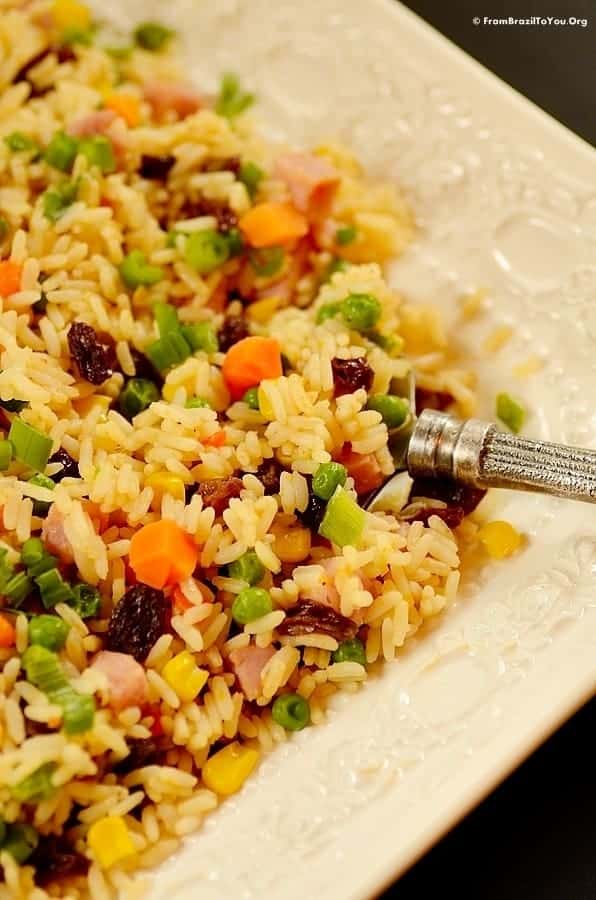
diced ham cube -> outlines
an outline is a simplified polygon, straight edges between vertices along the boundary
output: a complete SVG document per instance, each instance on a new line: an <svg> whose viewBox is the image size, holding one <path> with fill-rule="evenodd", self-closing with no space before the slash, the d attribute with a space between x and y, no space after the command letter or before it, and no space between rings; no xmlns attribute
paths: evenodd
<svg viewBox="0 0 596 900"><path fill-rule="evenodd" d="M129 145L127 125L124 120L111 109L101 109L73 120L67 127L67 133L72 136L81 138L102 135L110 139L117 160L122 161Z"/></svg>
<svg viewBox="0 0 596 900"><path fill-rule="evenodd" d="M251 645L231 651L229 658L234 672L241 688L248 700L255 700L260 692L262 670L276 652L273 647L262 648Z"/></svg>
<svg viewBox="0 0 596 900"><path fill-rule="evenodd" d="M66 535L64 528L64 518L62 513L57 509L55 504L52 504L42 526L41 538L47 550L56 556L65 564L70 564L74 562L74 556L72 547Z"/></svg>
<svg viewBox="0 0 596 900"><path fill-rule="evenodd" d="M276 174L287 184L294 204L298 210L311 216L321 215L327 211L339 184L340 178L339 174L328 161L307 153L290 153L280 156L276 163Z"/></svg>
<svg viewBox="0 0 596 900"><path fill-rule="evenodd" d="M109 696L108 701L111 708L116 711L133 706L141 706L147 701L147 679L143 667L130 654L108 651L100 651L93 661L92 666L107 676Z"/></svg>
<svg viewBox="0 0 596 900"><path fill-rule="evenodd" d="M165 83L158 81L153 81L145 84L143 88L144 97L151 107L156 120L161 120L170 112L176 113L178 118L182 119L202 108L204 104L201 94L191 85L183 83Z"/></svg>
<svg viewBox="0 0 596 900"><path fill-rule="evenodd" d="M354 452L349 445L345 445L340 454L336 457L337 461L344 465L349 475L353 478L356 492L361 495L377 489L383 483L384 477L380 466L374 454L359 454Z"/></svg>

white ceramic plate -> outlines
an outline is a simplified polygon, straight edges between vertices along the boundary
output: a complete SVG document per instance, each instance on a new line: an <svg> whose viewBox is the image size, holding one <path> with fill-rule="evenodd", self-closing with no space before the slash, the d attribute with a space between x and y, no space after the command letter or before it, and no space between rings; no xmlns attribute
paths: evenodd
<svg viewBox="0 0 596 900"><path fill-rule="evenodd" d="M482 366L482 386L489 398L502 387L525 397L533 413L527 430L537 436L596 446L596 153L533 107L398 5L385 0L169 0L111 0L101 6L124 24L137 19L168 18L187 43L191 72L207 90L215 87L221 70L234 69L259 93L259 113L280 133L305 144L336 135L353 146L371 169L406 186L421 226L421 238L394 270L394 282L415 297L435 300L452 319L456 297L467 287L486 286L492 306L488 317L459 337L478 361L483 338L498 322L512 325L516 333L505 350ZM307 730L270 757L240 795L225 804L187 846L152 879L151 898L221 900L231 898L346 900L369 897L398 875L472 807L593 692L596 681L596 509L552 500L503 494L494 503L494 514L512 520L530 536L522 554L469 582L456 605L362 692L337 704L326 726ZM511 375L512 367L536 352L545 359L543 371L522 383Z"/></svg>

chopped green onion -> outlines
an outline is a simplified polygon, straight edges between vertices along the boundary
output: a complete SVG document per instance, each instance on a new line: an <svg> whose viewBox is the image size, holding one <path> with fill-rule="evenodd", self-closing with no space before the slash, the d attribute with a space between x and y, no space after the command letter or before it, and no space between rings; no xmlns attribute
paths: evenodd
<svg viewBox="0 0 596 900"><path fill-rule="evenodd" d="M258 391L258 387L252 387L247 390L244 395L242 399L252 410L259 411Z"/></svg>
<svg viewBox="0 0 596 900"><path fill-rule="evenodd" d="M354 293L347 296L341 304L341 313L347 325L351 328L357 331L368 331L376 325L381 315L381 304L376 298L369 294L360 294Z"/></svg>
<svg viewBox="0 0 596 900"><path fill-rule="evenodd" d="M78 694L72 687L68 681L58 658L55 653L39 645L31 645L22 656L22 662L27 676L27 680L47 695L50 700L61 707L63 715L63 724L66 734L74 734L81 733L89 729L93 723L95 708L95 703L92 696Z"/></svg>
<svg viewBox="0 0 596 900"><path fill-rule="evenodd" d="M160 398L160 394L158 389L152 381L142 378L135 377L128 380L124 388L120 393L118 401L120 411L124 417L130 420L138 414L149 407L150 403L157 402Z"/></svg>
<svg viewBox="0 0 596 900"><path fill-rule="evenodd" d="M282 247L274 246L251 251L249 258L250 263L257 276L262 277L271 277L279 272L283 265L285 253Z"/></svg>
<svg viewBox="0 0 596 900"><path fill-rule="evenodd" d="M77 198L79 184L78 180L63 182L52 189L45 192L42 196L43 211L45 216L52 222L56 222L66 210Z"/></svg>
<svg viewBox="0 0 596 900"><path fill-rule="evenodd" d="M240 558L229 564L227 568L229 577L242 580L253 586L259 583L265 574L265 568L254 550L249 550L243 554Z"/></svg>
<svg viewBox="0 0 596 900"><path fill-rule="evenodd" d="M159 336L163 337L170 332L179 330L180 324L177 311L175 307L162 301L157 301L153 307L153 312L158 328Z"/></svg>
<svg viewBox="0 0 596 900"><path fill-rule="evenodd" d="M38 145L33 139L21 132L15 131L5 137L4 140L9 149L13 152L17 152L28 151L38 149Z"/></svg>
<svg viewBox="0 0 596 900"><path fill-rule="evenodd" d="M511 397L508 393L502 392L497 395L496 402L496 415L512 432L517 433L522 429L525 420L526 412L524 408L518 401Z"/></svg>
<svg viewBox="0 0 596 900"><path fill-rule="evenodd" d="M10 854L18 864L23 865L34 851L39 841L39 837L37 831L31 825L19 823L8 824L6 831L6 835L2 844L1 850Z"/></svg>
<svg viewBox="0 0 596 900"><path fill-rule="evenodd" d="M241 164L239 175L239 180L244 184L251 199L253 199L257 192L260 183L264 177L265 173L257 164L251 161L246 161Z"/></svg>
<svg viewBox="0 0 596 900"><path fill-rule="evenodd" d="M49 762L44 764L11 788L11 793L16 800L26 803L38 803L51 798L54 794L56 789L52 781L52 776L56 768L55 763Z"/></svg>
<svg viewBox="0 0 596 900"><path fill-rule="evenodd" d="M2 589L3 594L8 597L14 607L18 608L21 604L31 592L33 588L32 582L27 573L22 571L15 574L7 581L3 584Z"/></svg>
<svg viewBox="0 0 596 900"><path fill-rule="evenodd" d="M357 230L355 226L344 226L337 229L336 234L336 240L337 244L344 246L349 244L355 240L357 236Z"/></svg>
<svg viewBox="0 0 596 900"><path fill-rule="evenodd" d="M226 262L229 257L230 251L225 236L213 229L205 229L189 234L186 240L184 251L186 262L200 274L207 274Z"/></svg>
<svg viewBox="0 0 596 900"><path fill-rule="evenodd" d="M348 662L356 662L366 667L367 662L364 644L357 638L342 641L332 655L332 659L333 663Z"/></svg>
<svg viewBox="0 0 596 900"><path fill-rule="evenodd" d="M322 283L328 283L336 272L344 272L349 268L349 264L347 261L340 258L335 258L330 262L325 271L322 279Z"/></svg>
<svg viewBox="0 0 596 900"><path fill-rule="evenodd" d="M184 361L191 353L190 346L181 333L177 332L172 332L150 345L146 350L146 354L152 363L159 371L163 371Z"/></svg>
<svg viewBox="0 0 596 900"><path fill-rule="evenodd" d="M3 593L5 587L13 576L14 572L14 566L8 561L8 550L4 547L0 549L0 593Z"/></svg>
<svg viewBox="0 0 596 900"><path fill-rule="evenodd" d="M98 589L85 583L77 584L72 590L73 598L68 601L68 605L72 607L82 619L93 618L97 616L101 607L101 599Z"/></svg>
<svg viewBox="0 0 596 900"><path fill-rule="evenodd" d="M96 135L81 139L79 147L79 152L86 157L90 166L97 166L103 174L108 174L114 172L116 167L112 143L110 139L102 135Z"/></svg>
<svg viewBox="0 0 596 900"><path fill-rule="evenodd" d="M59 41L62 46L72 46L76 45L89 46L93 43L94 32L93 28L86 29L73 26L63 30L60 36Z"/></svg>
<svg viewBox="0 0 596 900"><path fill-rule="evenodd" d="M12 445L9 440L4 439L0 441L0 471L6 471L11 463L13 451Z"/></svg>
<svg viewBox="0 0 596 900"><path fill-rule="evenodd" d="M45 468L52 448L53 440L19 418L14 418L7 436L12 445L16 459L33 469L38 471Z"/></svg>
<svg viewBox="0 0 596 900"><path fill-rule="evenodd" d="M342 486L346 483L347 473L346 469L342 464L335 462L328 462L320 464L313 477L312 482L312 490L315 495L321 499L325 500L329 500L338 486Z"/></svg>
<svg viewBox="0 0 596 900"><path fill-rule="evenodd" d="M45 488L49 490L53 491L55 487L55 483L48 477L40 473L38 473L29 479L29 483ZM40 517L44 517L48 514L52 501L46 501L34 499L33 502L33 514Z"/></svg>
<svg viewBox="0 0 596 900"><path fill-rule="evenodd" d="M308 700L298 694L292 693L288 693L277 697L272 706L271 713L274 721L285 729L291 731L296 731L301 730L309 724L310 720L310 708Z"/></svg>
<svg viewBox="0 0 596 900"><path fill-rule="evenodd" d="M272 611L272 601L269 592L261 588L255 587L249 587L242 590L236 597L232 606L232 616L235 622L242 626L262 617Z"/></svg>
<svg viewBox="0 0 596 900"><path fill-rule="evenodd" d="M63 132L57 132L52 138L44 153L44 158L49 165L63 172L68 172L72 169L79 147L79 141Z"/></svg>
<svg viewBox="0 0 596 900"><path fill-rule="evenodd" d="M39 588L43 605L47 609L54 607L58 602L71 602L73 594L71 588L63 579L57 568L53 568L36 577L35 581Z"/></svg>
<svg viewBox="0 0 596 900"><path fill-rule="evenodd" d="M122 279L127 286L131 288L135 288L141 285L150 286L157 283L162 279L164 275L163 271L160 267L151 265L147 262L145 255L139 250L133 250L124 258L119 267L119 271Z"/></svg>
<svg viewBox="0 0 596 900"><path fill-rule="evenodd" d="M318 310L316 316L316 324L321 324L327 320L333 318L339 314L341 306L340 302L333 302L322 305Z"/></svg>
<svg viewBox="0 0 596 900"><path fill-rule="evenodd" d="M230 257L235 257L241 254L244 249L244 243L242 235L239 229L233 228L226 233L222 235L225 239L227 244Z"/></svg>
<svg viewBox="0 0 596 900"><path fill-rule="evenodd" d="M53 651L58 651L64 646L70 627L63 619L55 615L42 614L34 616L29 620L29 643L32 645L39 645Z"/></svg>
<svg viewBox="0 0 596 900"><path fill-rule="evenodd" d="M245 92L242 88L238 76L233 73L225 73L222 77L219 94L216 103L215 110L218 114L229 118L233 118L239 115L254 103L254 94Z"/></svg>
<svg viewBox="0 0 596 900"><path fill-rule="evenodd" d="M5 218L0 216L0 242L5 239L9 231L9 223Z"/></svg>
<svg viewBox="0 0 596 900"><path fill-rule="evenodd" d="M208 353L218 352L219 346L217 335L212 325L208 322L196 322L191 325L182 326L181 333L189 345L193 353L197 351L202 350Z"/></svg>
<svg viewBox="0 0 596 900"><path fill-rule="evenodd" d="M166 246L169 248L173 248L177 246L177 241L178 237L186 238L186 233L178 229L172 229L167 233L166 242Z"/></svg>
<svg viewBox="0 0 596 900"><path fill-rule="evenodd" d="M134 38L137 45L142 48L149 51L154 52L162 50L175 34L173 30L157 22L147 22L138 25L134 32Z"/></svg>
<svg viewBox="0 0 596 900"><path fill-rule="evenodd" d="M185 408L189 409L200 408L211 408L210 402L201 397L195 396L187 399L185 403Z"/></svg>
<svg viewBox="0 0 596 900"><path fill-rule="evenodd" d="M369 397L366 406L367 409L374 410L380 413L383 421L389 429L400 427L406 420L410 413L409 403L406 399L390 394L376 394Z"/></svg>
<svg viewBox="0 0 596 900"><path fill-rule="evenodd" d="M364 510L360 508L354 499L341 487L338 487L329 501L321 523L318 530L319 534L340 547L348 545L355 545L359 540L363 532L366 518Z"/></svg>
<svg viewBox="0 0 596 900"><path fill-rule="evenodd" d="M26 540L22 546L21 551L21 560L27 569L27 572L30 577L35 578L47 571L56 567L57 563L57 559L47 552L42 542L39 538L33 537Z"/></svg>
<svg viewBox="0 0 596 900"><path fill-rule="evenodd" d="M12 412L16 413L20 412L25 408L29 406L28 401L24 401L16 399L4 400L0 400L0 407L8 412Z"/></svg>

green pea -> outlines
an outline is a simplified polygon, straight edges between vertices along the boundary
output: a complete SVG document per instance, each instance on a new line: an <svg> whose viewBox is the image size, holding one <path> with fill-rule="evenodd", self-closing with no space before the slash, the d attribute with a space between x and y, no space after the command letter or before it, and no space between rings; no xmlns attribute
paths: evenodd
<svg viewBox="0 0 596 900"><path fill-rule="evenodd" d="M185 403L185 408L189 409L196 408L211 408L211 406L207 400L198 396L194 396L187 399Z"/></svg>
<svg viewBox="0 0 596 900"><path fill-rule="evenodd" d="M119 396L118 402L120 411L125 418L131 419L144 410L148 408L151 403L156 402L160 399L159 391L155 384L147 379L135 377L129 380Z"/></svg>
<svg viewBox="0 0 596 900"><path fill-rule="evenodd" d="M295 731L302 730L310 721L310 707L308 701L300 695L292 693L288 693L277 698L274 702L272 708L272 716L274 721L285 729L291 731Z"/></svg>
<svg viewBox="0 0 596 900"><path fill-rule="evenodd" d="M249 407L249 408L257 411L259 410L258 391L258 387L252 387L247 390L244 395L242 399Z"/></svg>
<svg viewBox="0 0 596 900"><path fill-rule="evenodd" d="M258 584L262 579L265 573L265 568L254 550L250 550L238 559L228 565L228 573L230 577L240 579L252 586Z"/></svg>
<svg viewBox="0 0 596 900"><path fill-rule="evenodd" d="M380 302L374 297L368 294L351 294L341 303L341 313L347 325L351 328L357 331L367 331L375 327L381 316L382 311Z"/></svg>
<svg viewBox="0 0 596 900"><path fill-rule="evenodd" d="M312 490L315 495L321 499L325 500L329 500L334 493L337 487L345 484L347 473L346 469L342 464L335 462L328 462L320 465L313 477L312 482Z"/></svg>
<svg viewBox="0 0 596 900"><path fill-rule="evenodd" d="M331 656L334 663L347 662L356 662L363 666L367 665L366 655L363 643L359 639L355 638L350 640L346 640L340 643L338 647Z"/></svg>
<svg viewBox="0 0 596 900"><path fill-rule="evenodd" d="M346 245L351 243L357 238L357 230L355 226L348 226L339 227L336 232L336 242L340 245Z"/></svg>
<svg viewBox="0 0 596 900"><path fill-rule="evenodd" d="M30 644L36 644L53 651L59 651L64 645L70 628L66 622L58 616L41 614L41 615L32 617L29 622L29 638Z"/></svg>
<svg viewBox="0 0 596 900"><path fill-rule="evenodd" d="M232 607L232 615L235 622L242 626L262 617L272 611L272 601L269 592L261 588L254 587L250 587L241 591L237 596Z"/></svg>
<svg viewBox="0 0 596 900"><path fill-rule="evenodd" d="M410 410L408 401L406 399L393 395L376 394L369 397L367 404L367 409L374 410L380 413L384 422L388 428L396 428L402 425L408 417Z"/></svg>

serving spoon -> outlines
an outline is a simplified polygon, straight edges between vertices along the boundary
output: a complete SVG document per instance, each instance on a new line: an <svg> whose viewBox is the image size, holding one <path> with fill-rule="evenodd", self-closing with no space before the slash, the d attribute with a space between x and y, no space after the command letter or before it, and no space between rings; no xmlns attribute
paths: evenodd
<svg viewBox="0 0 596 900"><path fill-rule="evenodd" d="M365 509L391 509L393 498L404 500L403 468L414 478L446 478L479 489L504 488L554 495L562 498L596 503L596 451L537 440L531 440L501 431L492 423L473 418L462 420L446 413L426 408L409 427L390 436L394 456L401 457L403 471L393 475L365 501ZM407 387L411 409L414 409L414 380L410 376Z"/></svg>

